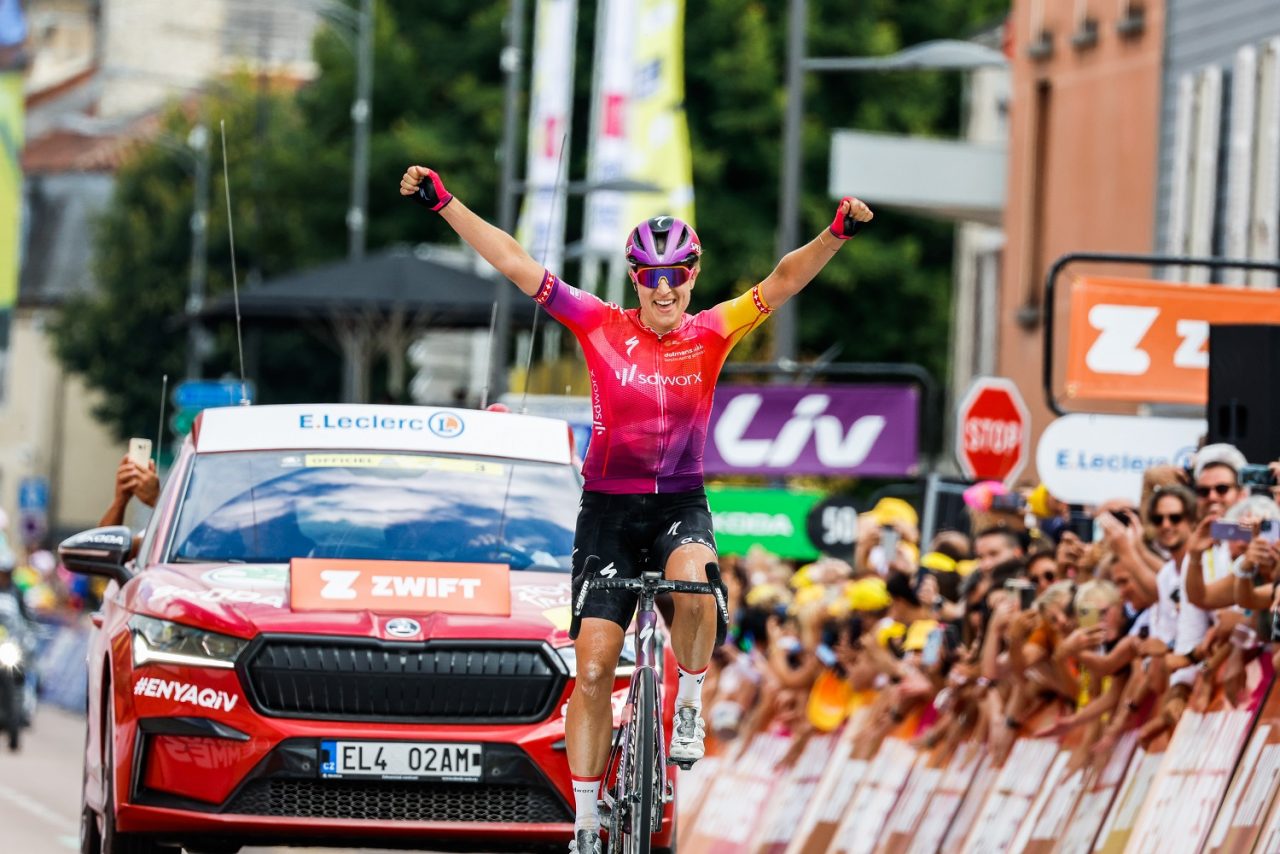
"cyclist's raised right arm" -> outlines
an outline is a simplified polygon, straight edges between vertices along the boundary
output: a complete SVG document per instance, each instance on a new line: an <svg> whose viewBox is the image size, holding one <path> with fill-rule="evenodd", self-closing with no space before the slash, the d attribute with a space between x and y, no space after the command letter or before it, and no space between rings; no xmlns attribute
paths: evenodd
<svg viewBox="0 0 1280 854"><path fill-rule="evenodd" d="M532 297L537 293L543 281L544 269L520 245L513 237L482 219L446 190L439 174L425 167L415 165L408 167L400 182L400 195L411 197L438 212L463 240L491 265L515 284L522 292Z"/></svg>

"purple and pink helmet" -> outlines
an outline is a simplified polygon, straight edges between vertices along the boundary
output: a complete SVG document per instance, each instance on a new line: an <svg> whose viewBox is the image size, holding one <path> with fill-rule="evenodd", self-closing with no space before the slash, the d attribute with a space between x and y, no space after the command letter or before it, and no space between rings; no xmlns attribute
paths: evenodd
<svg viewBox="0 0 1280 854"><path fill-rule="evenodd" d="M700 241L692 227L678 218L664 215L651 218L637 225L629 235L626 246L626 259L632 267L683 266L692 266L696 264L702 252Z"/></svg>

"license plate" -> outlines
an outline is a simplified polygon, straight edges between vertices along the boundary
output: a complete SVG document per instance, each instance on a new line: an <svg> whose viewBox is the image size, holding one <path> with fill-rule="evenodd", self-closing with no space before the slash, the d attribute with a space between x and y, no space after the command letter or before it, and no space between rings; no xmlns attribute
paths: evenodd
<svg viewBox="0 0 1280 854"><path fill-rule="evenodd" d="M482 745L473 743L344 741L326 740L321 742L321 775L326 778L427 779L480 780L483 772Z"/></svg>

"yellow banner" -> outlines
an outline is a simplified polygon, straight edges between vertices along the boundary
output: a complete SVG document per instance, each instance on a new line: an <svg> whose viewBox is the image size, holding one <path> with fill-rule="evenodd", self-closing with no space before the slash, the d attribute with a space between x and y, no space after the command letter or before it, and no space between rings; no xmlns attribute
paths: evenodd
<svg viewBox="0 0 1280 854"><path fill-rule="evenodd" d="M12 310L16 302L18 285L21 194L22 177L20 155L23 144L23 129L24 107L23 78L21 73L0 73L0 318ZM0 346L7 338L7 319L0 319Z"/></svg>
<svg viewBox="0 0 1280 854"><path fill-rule="evenodd" d="M694 223L691 149L684 104L684 32L685 0L640 0L635 21L634 88L631 97L630 144L632 165L628 172L628 178L662 187L659 193L628 193L626 227L651 217L666 214Z"/></svg>

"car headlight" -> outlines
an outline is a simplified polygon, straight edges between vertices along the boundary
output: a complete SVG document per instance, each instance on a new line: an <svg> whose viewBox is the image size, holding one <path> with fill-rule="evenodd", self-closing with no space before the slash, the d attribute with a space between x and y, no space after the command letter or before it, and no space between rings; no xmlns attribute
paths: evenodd
<svg viewBox="0 0 1280 854"><path fill-rule="evenodd" d="M10 640L0 642L0 666L11 668L17 667L21 663L23 655L22 650L18 643Z"/></svg>
<svg viewBox="0 0 1280 854"><path fill-rule="evenodd" d="M151 662L228 669L233 668L237 657L249 643L244 640L142 615L135 615L129 621L133 642L133 660L135 667Z"/></svg>
<svg viewBox="0 0 1280 854"><path fill-rule="evenodd" d="M629 677L634 673L636 657L633 636L626 635L614 678L623 677ZM575 647L571 645L557 648L557 652L568 667L570 678L577 678ZM659 653L656 664L659 675L661 674L662 662L662 657Z"/></svg>

